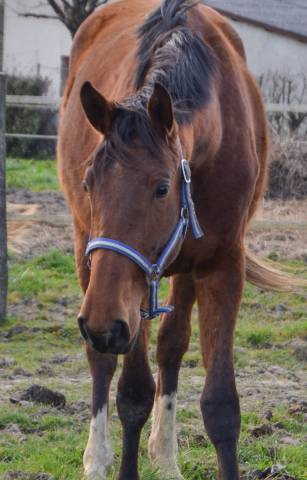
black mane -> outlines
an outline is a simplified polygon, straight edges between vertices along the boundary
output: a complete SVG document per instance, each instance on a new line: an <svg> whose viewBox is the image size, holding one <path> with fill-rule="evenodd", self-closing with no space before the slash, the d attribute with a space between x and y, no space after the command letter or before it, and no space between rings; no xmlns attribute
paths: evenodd
<svg viewBox="0 0 307 480"><path fill-rule="evenodd" d="M123 162L127 161L131 144L137 147L136 139L141 139L143 144L156 158L160 157L165 143L159 133L152 125L147 112L147 104L153 90L155 82L160 82L168 91L172 98L176 120L180 125L191 122L194 113L204 107L210 98L210 86L215 67L215 56L211 49L204 43L199 34L191 30L187 23L187 11L193 7L200 0L164 0L160 8L153 12L138 31L140 42L138 53L139 60L135 83L136 93L117 104L112 124L112 133L107 137L103 148L105 157L111 160L116 158Z"/></svg>
<svg viewBox="0 0 307 480"><path fill-rule="evenodd" d="M164 0L161 6L151 14L138 31L140 42L138 53L138 65L135 82L136 91L141 90L145 84L147 90L156 81L161 83L169 92L172 98L177 122L181 124L189 122L194 112L204 107L210 98L210 82L215 68L215 57L210 47L206 45L198 33L192 31L187 22L187 11L200 2L193 0Z"/></svg>

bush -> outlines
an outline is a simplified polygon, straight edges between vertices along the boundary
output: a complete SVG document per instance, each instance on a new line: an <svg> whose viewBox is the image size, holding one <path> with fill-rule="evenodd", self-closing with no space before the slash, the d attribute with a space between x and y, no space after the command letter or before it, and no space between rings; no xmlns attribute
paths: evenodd
<svg viewBox="0 0 307 480"><path fill-rule="evenodd" d="M25 108L19 108L7 106L6 119L6 129L8 133L48 134L53 135L56 133L57 113L49 110L41 110ZM55 141L9 138L7 141L7 152L8 156L29 158L38 157L42 158L54 156L55 152ZM7 91L8 95L25 95L38 96L47 94L50 83L49 79L40 77L12 75L8 76Z"/></svg>
<svg viewBox="0 0 307 480"><path fill-rule="evenodd" d="M307 197L307 144L298 141L291 137L282 138L277 136L273 141L269 175L269 182L267 194L267 198L286 200L290 198L302 199Z"/></svg>
<svg viewBox="0 0 307 480"><path fill-rule="evenodd" d="M270 72L259 77L258 81L261 88L264 99L267 104L275 104L295 106L301 105L307 103L307 76L303 74L282 74L278 72ZM269 113L268 117L272 132L276 135L295 135L299 138L305 138L307 131L307 112L297 112L291 112L283 113L281 112Z"/></svg>

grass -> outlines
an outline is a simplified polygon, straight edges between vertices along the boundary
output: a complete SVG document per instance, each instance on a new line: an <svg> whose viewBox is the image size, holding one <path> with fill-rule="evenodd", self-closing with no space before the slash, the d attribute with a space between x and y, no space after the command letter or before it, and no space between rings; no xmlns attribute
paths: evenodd
<svg viewBox="0 0 307 480"><path fill-rule="evenodd" d="M4 328L5 332L16 326L27 328L0 343L0 357L14 357L17 363L5 370L10 377L16 367L21 367L33 374L32 378L22 377L8 386L10 396L16 396L32 383L40 383L64 393L69 404L81 399L89 402L91 386L85 357L75 318L81 298L75 276L73 256L59 251L51 251L30 260L11 258L11 272L9 298L11 304L27 305L29 301L33 302L34 315L24 320L17 315L10 318ZM82 416L40 405L15 405L6 401L2 406L0 416L0 428L2 432L0 443L0 474L8 471L49 472L57 480L82 479L82 453L87 440L88 422ZM262 292L247 285L239 318L236 336L236 346L240 351L236 356L236 367L238 372L245 368L256 370L261 364L265 369L273 364L294 373L303 367L293 355L291 342L306 338L307 328L306 316L298 315L293 321L293 313L304 312L306 300L305 295L281 295ZM303 442L307 432L302 415L292 416L285 406L274 405L272 423L282 422L283 430L275 429L272 435L255 438L251 435L251 429L264 421L261 415L261 408L255 404L243 413L240 447L240 463L243 470L250 471L264 468L277 463L285 465L288 472L300 480L306 479L305 468L306 449ZM216 460L214 450L204 433L197 401L189 403L191 377L200 378L200 385L196 388L201 394L203 370L198 345L198 327L194 320L190 349L184 358L180 384L178 419L180 445L179 462L185 478L190 480L215 479ZM110 479L115 479L119 464L121 445L121 430L113 399L111 409L111 430L115 453L115 468L110 474ZM162 480L147 462L146 445L150 430L150 421L144 430L141 448L140 467L142 479ZM52 364L53 376L39 376L36 369L49 362L51 357L58 352L69 354L69 360L63 364ZM291 436L295 444L288 445L280 444L281 436ZM22 441L7 427L13 424L20 428ZM156 343L158 323L153 322L152 345ZM288 306L278 315L274 313L279 303ZM305 274L305 267L303 263L295 265ZM163 298L167 291L167 281L162 286ZM152 367L155 372L157 367L153 361Z"/></svg>
<svg viewBox="0 0 307 480"><path fill-rule="evenodd" d="M0 337L0 358L14 358L16 363L3 369L0 379L0 479L7 471L47 472L57 480L82 480L82 455L87 441L90 411L86 404L83 410L59 409L30 403L14 404L9 401L9 397L15 398L31 384L38 383L64 393L69 408L81 400L90 403L91 383L82 340L78 332L76 318L81 300L80 290L75 275L73 255L57 250L52 250L26 261L15 255L10 255L10 273L9 300L12 312L2 330L6 335ZM244 479L251 479L249 472L264 469L274 464L284 465L287 472L299 480L307 480L306 470L307 456L306 440L307 430L300 404L297 376L307 365L295 355L294 343L307 341L306 294L285 295L274 293L265 293L251 286L246 285L235 338L235 363L242 400L242 425L239 452L240 467ZM178 427L180 448L178 458L185 480L212 480L216 478L216 458L214 450L204 431L198 403L204 382L204 373L199 347L199 335L195 308L190 347L184 358L180 376L178 415ZM8 159L8 187L13 188L27 188L34 191L57 190L54 161L18 160ZM118 471L121 451L121 428L114 402L116 383L120 369L118 368L111 392L110 419L111 438L115 454L115 466L107 480L116 480ZM147 456L147 442L151 425L148 421L143 431L140 452L140 476L142 480L165 480L150 466ZM152 323L150 355L153 373L157 371L154 355L159 321ZM305 263L283 261L283 266L307 278L307 269ZM272 426L272 434L255 437L252 432L255 427L266 423ZM288 387L277 387L288 380L298 399L287 405ZM52 357L59 353L69 355L65 363L52 363ZM168 282L163 280L161 291L162 298L167 296ZM16 374L16 368L23 368L31 377ZM275 391L283 392L285 398L275 398ZM39 369L47 365L49 370L39 373ZM289 437L292 443L284 443L283 437Z"/></svg>
<svg viewBox="0 0 307 480"><path fill-rule="evenodd" d="M53 160L43 160L19 159L7 158L7 187L10 188L26 189L38 192L46 190L50 191L54 191L58 190L58 182L56 176L56 162Z"/></svg>
<svg viewBox="0 0 307 480"><path fill-rule="evenodd" d="M10 275L10 297L11 301L16 301L35 296L37 300L48 301L52 301L58 297L60 291L62 295L66 292L70 293L79 291L76 279L73 256L58 250L50 250L47 254L36 257L29 261L18 260L11 262Z"/></svg>

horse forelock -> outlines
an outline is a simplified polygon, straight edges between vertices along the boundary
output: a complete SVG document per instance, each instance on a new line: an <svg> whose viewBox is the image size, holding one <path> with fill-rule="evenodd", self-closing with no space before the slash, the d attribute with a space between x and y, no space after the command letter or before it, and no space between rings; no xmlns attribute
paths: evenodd
<svg viewBox="0 0 307 480"><path fill-rule="evenodd" d="M110 134L106 136L104 141L100 148L95 162L97 168L106 168L115 161L130 164L132 156L136 156L141 158L141 150L146 149L150 155L158 160L163 157L163 148L167 151L166 144L161 135L152 125L147 112L147 99L145 94L126 98L122 103L116 105L114 117Z"/></svg>
<svg viewBox="0 0 307 480"><path fill-rule="evenodd" d="M145 89L149 91L154 82L160 82L169 92L173 101L176 119L179 124L190 122L194 112L204 108L210 97L210 86L216 63L215 56L210 47L204 42L199 33L192 30L188 23L187 11L200 2L196 0L164 0L161 6L150 15L138 31L140 42L138 53L138 63L135 81L135 87L137 91Z"/></svg>

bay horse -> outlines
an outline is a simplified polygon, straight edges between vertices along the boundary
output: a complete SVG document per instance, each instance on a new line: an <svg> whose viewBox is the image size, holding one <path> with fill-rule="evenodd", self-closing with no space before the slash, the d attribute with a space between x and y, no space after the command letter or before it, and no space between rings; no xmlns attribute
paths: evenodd
<svg viewBox="0 0 307 480"><path fill-rule="evenodd" d="M265 188L269 146L265 110L258 87L247 67L243 43L227 20L213 9L193 0L117 0L96 11L81 26L73 42L68 79L62 105L58 145L58 172L73 216L76 265L84 297L78 320L86 345L93 382L92 418L88 443L84 455L85 476L91 480L104 480L113 459L107 429L109 388L116 366L118 354L124 353L123 369L118 383L117 406L123 429L123 449L119 480L138 480L138 451L141 431L153 408L152 430L149 441L149 456L164 478L182 479L176 460L177 444L175 426L178 375L182 358L189 345L191 310L196 301L198 305L201 350L207 374L200 404L206 431L217 452L220 480L238 480L237 444L240 430L240 410L234 375L233 352L234 331L245 279L264 288L287 289L291 287L289 279L262 264L247 251L244 244L246 230ZM156 389L148 361L149 319L162 312L157 348L158 378ZM161 276L170 277L169 303L176 308L158 307L156 290ZM155 270L164 254L163 268ZM193 222L201 233L194 236Z"/></svg>

